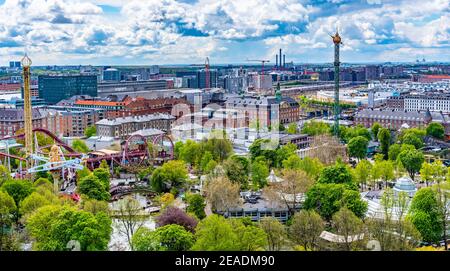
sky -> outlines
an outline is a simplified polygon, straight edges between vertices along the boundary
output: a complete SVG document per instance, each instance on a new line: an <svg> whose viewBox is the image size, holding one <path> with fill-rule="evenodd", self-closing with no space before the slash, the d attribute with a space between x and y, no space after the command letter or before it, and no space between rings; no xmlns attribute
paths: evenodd
<svg viewBox="0 0 450 271"><path fill-rule="evenodd" d="M209 56L211 65L218 64L249 63L246 59L268 59L272 65L280 47L286 55L286 62L303 63L330 63L333 57L333 46L330 35L335 33L337 28L342 38L341 61L348 63L387 62L409 62L424 58L428 61L450 61L450 0L251 0L36 0L0 0L0 66L7 65L9 61L19 60L26 51L35 65L111 65L200 64Z"/></svg>

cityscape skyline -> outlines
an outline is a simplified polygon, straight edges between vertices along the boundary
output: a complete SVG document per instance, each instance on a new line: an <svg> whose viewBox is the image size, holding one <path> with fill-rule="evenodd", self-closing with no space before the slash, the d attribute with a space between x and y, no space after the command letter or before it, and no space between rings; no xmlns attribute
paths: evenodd
<svg viewBox="0 0 450 271"><path fill-rule="evenodd" d="M450 0L438 0L425 2L368 0L354 1L339 0L319 1L247 1L243 3L235 1L211 1L207 0L191 1L131 1L97 0L93 1L39 0L18 1L14 0L0 0L0 63L6 65L9 61L17 60L26 52L32 56L34 65L149 65L153 64L178 65L202 63L208 55L212 64L245 64L247 59L270 59L269 66L273 65L278 49L282 48L286 55L286 62L314 64L319 63L329 63L332 56L332 45L329 35L334 33L338 27L344 43L341 54L342 62L353 63L411 62L425 58L427 62L450 62L450 34Z"/></svg>

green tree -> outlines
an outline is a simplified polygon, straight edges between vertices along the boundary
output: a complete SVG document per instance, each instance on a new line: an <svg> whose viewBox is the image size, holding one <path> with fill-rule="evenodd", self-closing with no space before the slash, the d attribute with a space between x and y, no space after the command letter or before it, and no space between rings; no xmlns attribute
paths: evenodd
<svg viewBox="0 0 450 271"><path fill-rule="evenodd" d="M36 192L34 192L27 196L21 203L20 210L20 214L23 215L31 214L34 211L43 206L52 204L52 202L48 199L42 195Z"/></svg>
<svg viewBox="0 0 450 271"><path fill-rule="evenodd" d="M268 139L257 139L250 145L249 150L251 156L251 160L254 161L257 157L264 156L266 160L271 162L272 163L268 166L273 166L273 165L277 159L276 150L277 144L271 144L274 142L272 142Z"/></svg>
<svg viewBox="0 0 450 271"><path fill-rule="evenodd" d="M402 145L398 144L392 144L389 149L388 154L388 159L392 161L396 161L399 154L400 154Z"/></svg>
<svg viewBox="0 0 450 271"><path fill-rule="evenodd" d="M310 121L310 122L305 123L303 127L301 132L304 134L309 134L307 135L313 136L325 134L329 134L330 130L330 126L327 124L323 122L314 121Z"/></svg>
<svg viewBox="0 0 450 271"><path fill-rule="evenodd" d="M13 216L16 209L16 205L14 199L8 194L0 190L0 251L8 250L7 243L8 236L7 229L11 227L13 222Z"/></svg>
<svg viewBox="0 0 450 271"><path fill-rule="evenodd" d="M298 155L294 154L290 156L287 159L282 162L284 170L285 169L299 169L301 168L301 164L302 160Z"/></svg>
<svg viewBox="0 0 450 271"><path fill-rule="evenodd" d="M372 168L372 175L375 181L380 179L384 182L385 186L386 187L387 187L387 183L395 178L394 169L394 164L392 161L388 160L376 160Z"/></svg>
<svg viewBox="0 0 450 271"><path fill-rule="evenodd" d="M319 183L326 183L345 184L356 189L351 171L349 169L345 164L337 162L335 165L328 166L323 169L318 180Z"/></svg>
<svg viewBox="0 0 450 271"><path fill-rule="evenodd" d="M83 167L83 169L81 170L77 170L76 173L76 177L77 181L79 181L83 178L88 176L92 174L92 173L87 167Z"/></svg>
<svg viewBox="0 0 450 271"><path fill-rule="evenodd" d="M224 168L226 176L228 177L231 182L237 183L243 188L247 188L248 184L248 166L247 169L246 169L243 163L242 164L239 160L230 158L223 164L223 168Z"/></svg>
<svg viewBox="0 0 450 271"><path fill-rule="evenodd" d="M93 175L95 176L101 181L107 191L109 191L110 185L110 181L111 175L109 171L109 167L108 169L102 168L96 168L95 170L94 168Z"/></svg>
<svg viewBox="0 0 450 271"><path fill-rule="evenodd" d="M214 158L214 160L221 162L225 160L231 155L233 151L233 147L232 142L228 139L226 133L221 131L220 130L218 134L213 134L206 142L204 141L202 142L202 146L204 150L204 151L208 151L212 153Z"/></svg>
<svg viewBox="0 0 450 271"><path fill-rule="evenodd" d="M263 229L266 234L268 249L270 251L280 251L286 241L286 230L283 224L277 219L273 217L263 217L260 221L260 225L261 229Z"/></svg>
<svg viewBox="0 0 450 271"><path fill-rule="evenodd" d="M356 158L360 160L365 158L367 154L367 149L369 141L364 137L362 136L358 136L353 138L349 141L348 146L349 155Z"/></svg>
<svg viewBox="0 0 450 271"><path fill-rule="evenodd" d="M267 240L267 236L264 230L255 225L250 221L248 224L243 222L242 220L230 220L231 224L232 225L238 241L238 250L243 251L260 251L265 249L268 244Z"/></svg>
<svg viewBox="0 0 450 271"><path fill-rule="evenodd" d="M380 146L382 154L384 155L384 159L388 159L388 154L391 141L391 135L389 130L384 128L383 128L379 130L378 135L378 141L380 142Z"/></svg>
<svg viewBox="0 0 450 271"><path fill-rule="evenodd" d="M133 234L132 239L132 247L134 251L163 251L165 250L163 246L161 246L161 241L160 243L159 237L155 231L145 227L141 227Z"/></svg>
<svg viewBox="0 0 450 271"><path fill-rule="evenodd" d="M97 133L96 126L93 125L91 126L86 127L85 132L84 130L84 135L88 138L89 138L96 135Z"/></svg>
<svg viewBox="0 0 450 271"><path fill-rule="evenodd" d="M60 251L65 250L69 241L74 240L78 241L82 251L105 250L108 244L112 230L111 225L112 221L105 213L101 212L95 215L91 213L68 206L47 205L38 209L30 216L26 225L28 231L31 237L35 239L34 245L34 249L38 250L53 251Z"/></svg>
<svg viewBox="0 0 450 271"><path fill-rule="evenodd" d="M190 194L187 196L187 200L188 206L186 210L189 212L193 213L200 220L206 217L205 208L206 204L204 198L199 194Z"/></svg>
<svg viewBox="0 0 450 271"><path fill-rule="evenodd" d="M318 246L319 237L324 229L324 222L318 213L312 210L301 210L300 212L295 214L292 220L292 223L289 228L290 237L291 237L295 244L300 245L306 250L317 250Z"/></svg>
<svg viewBox="0 0 450 271"><path fill-rule="evenodd" d="M422 138L413 133L406 133L402 138L402 144L404 144L413 145L416 149L420 149L423 145L423 141Z"/></svg>
<svg viewBox="0 0 450 271"><path fill-rule="evenodd" d="M308 176L314 180L318 179L324 167L324 164L317 158L304 157L301 161L299 169L300 169L307 173Z"/></svg>
<svg viewBox="0 0 450 271"><path fill-rule="evenodd" d="M9 171L5 166L1 165L0 166L0 188L4 182L8 180L11 180L11 175Z"/></svg>
<svg viewBox="0 0 450 271"><path fill-rule="evenodd" d="M198 251L222 251L239 250L239 244L237 236L232 227L227 221L224 217L217 215L213 214L213 215L208 216L198 224L195 235L196 241L191 250Z"/></svg>
<svg viewBox="0 0 450 271"><path fill-rule="evenodd" d="M195 166L199 160L199 158L201 155L201 145L192 140L187 140L184 145L180 148L179 153L179 158L189 164L193 166Z"/></svg>
<svg viewBox="0 0 450 271"><path fill-rule="evenodd" d="M27 180L8 180L2 185L1 189L7 193L14 199L15 204L19 209L20 207L20 203L28 196L32 193L34 189L31 182Z"/></svg>
<svg viewBox="0 0 450 271"><path fill-rule="evenodd" d="M92 174L83 178L78 182L78 186L77 188L79 193L87 196L91 199L102 200L109 200L110 197L109 190L101 180L96 176Z"/></svg>
<svg viewBox="0 0 450 271"><path fill-rule="evenodd" d="M212 161L209 161L205 168L205 169L204 173L209 174L216 168L218 164L215 160L210 160Z"/></svg>
<svg viewBox="0 0 450 271"><path fill-rule="evenodd" d="M252 173L251 177L253 182L254 187L257 187L262 188L267 185L267 178L269 175L269 169L267 165L263 162L260 162L256 161L252 163Z"/></svg>
<svg viewBox="0 0 450 271"><path fill-rule="evenodd" d="M440 139L443 139L445 134L445 129L443 125L439 123L433 122L429 124L426 129L426 134L433 137Z"/></svg>
<svg viewBox="0 0 450 271"><path fill-rule="evenodd" d="M101 212L105 213L106 214L110 214L110 210L109 207L108 202L104 201L100 201L95 199L83 199L82 203L83 209L83 210L91 213L95 215Z"/></svg>
<svg viewBox="0 0 450 271"><path fill-rule="evenodd" d="M383 127L377 122L376 122L372 125L371 129L372 133L374 139L377 140L378 138L378 134L379 130Z"/></svg>
<svg viewBox="0 0 450 271"><path fill-rule="evenodd" d="M163 164L162 166L154 170L151 179L151 185L153 189L157 192L164 192L169 190L167 186L178 187L184 183L185 183L188 178L188 172L185 165L183 161L175 160Z"/></svg>
<svg viewBox="0 0 450 271"><path fill-rule="evenodd" d="M279 167L281 167L284 160L288 159L288 157L289 157L296 154L297 147L295 144L289 143L280 147L275 151L276 159L274 166Z"/></svg>
<svg viewBox="0 0 450 271"><path fill-rule="evenodd" d="M209 163L212 161L213 161L213 156L210 151L206 151L203 155L200 162L200 167L202 172L207 172L208 167L207 169Z"/></svg>
<svg viewBox="0 0 450 271"><path fill-rule="evenodd" d="M422 166L420 170L420 176L422 181L425 181L427 186L430 181L432 181L435 173L435 168L431 163L423 162Z"/></svg>
<svg viewBox="0 0 450 271"><path fill-rule="evenodd" d="M289 134L296 134L297 132L297 124L295 123L290 123L288 126L287 130L285 131Z"/></svg>
<svg viewBox="0 0 450 271"><path fill-rule="evenodd" d="M166 251L186 251L190 249L194 243L194 235L183 227L179 225L174 224L170 224L165 226L157 228L155 231L155 235L156 235L161 247Z"/></svg>
<svg viewBox="0 0 450 271"><path fill-rule="evenodd" d="M420 233L424 241L431 242L435 242L439 241L442 235L443 229L437 200L436 193L433 189L429 188L423 188L419 190L414 196L411 203L408 215L408 218L414 225Z"/></svg>
<svg viewBox="0 0 450 271"><path fill-rule="evenodd" d="M371 179L372 165L368 160L361 160L356 166L354 170L355 178L356 182L360 184L363 189Z"/></svg>
<svg viewBox="0 0 450 271"><path fill-rule="evenodd" d="M347 189L344 184L326 183L317 183L307 191L304 206L306 210L314 210L320 214L325 220L330 220L334 213L336 213L341 207L345 206L361 217L364 217L368 207L366 202L361 199L357 191Z"/></svg>
<svg viewBox="0 0 450 271"><path fill-rule="evenodd" d="M52 185L52 183L49 179L45 178L41 178L43 177L39 178L33 183L34 188L35 187L39 187L37 186L48 184Z"/></svg>
<svg viewBox="0 0 450 271"><path fill-rule="evenodd" d="M358 236L363 233L363 222L350 210L343 206L338 212L333 215L332 221L337 234L344 237L344 246L347 251L349 251L355 248L355 246L352 242L353 236Z"/></svg>
<svg viewBox="0 0 450 271"><path fill-rule="evenodd" d="M420 171L422 165L425 159L423 154L421 151L415 150L411 150L407 151L404 151L400 153L398 158L399 158L402 164L409 174L409 175L413 181L414 180L415 174Z"/></svg>
<svg viewBox="0 0 450 271"><path fill-rule="evenodd" d="M76 151L82 153L88 153L90 151L86 144L83 140L78 139L74 139L72 143L72 148Z"/></svg>

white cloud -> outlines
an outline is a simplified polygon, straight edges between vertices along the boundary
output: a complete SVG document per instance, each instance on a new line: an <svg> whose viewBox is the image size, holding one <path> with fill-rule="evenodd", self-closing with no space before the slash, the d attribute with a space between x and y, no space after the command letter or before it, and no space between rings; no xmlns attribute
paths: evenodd
<svg viewBox="0 0 450 271"><path fill-rule="evenodd" d="M272 59L279 47L294 58L303 59L308 57L327 58L332 49L332 43L329 35L335 32L337 24L343 40L342 51L348 56L365 57L364 53L380 60L398 59L407 56L408 48L422 48L434 54L438 51L448 59L450 24L450 0L406 1L379 0L361 1L328 0L327 5L336 4L337 11L327 15L326 7L311 1L309 5L297 0L200 0L191 2L172 0L77 0L7 0L0 8L0 61L8 61L13 55L26 50L45 63L59 63L76 59L89 59L106 60L110 58L144 59L162 63L188 63L201 61L204 57L227 51L238 59L245 59L241 54L249 48L239 49L240 42L255 41L255 51L251 54ZM105 14L98 5L107 5L120 8L120 14ZM350 8L356 3L357 10Z"/></svg>

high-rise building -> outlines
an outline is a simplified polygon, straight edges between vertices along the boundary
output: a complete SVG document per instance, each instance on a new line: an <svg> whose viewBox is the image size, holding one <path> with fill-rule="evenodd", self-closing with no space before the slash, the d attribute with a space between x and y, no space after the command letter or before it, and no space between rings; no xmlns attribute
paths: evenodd
<svg viewBox="0 0 450 271"><path fill-rule="evenodd" d="M107 68L103 73L103 81L109 81L116 82L120 81L120 71L116 70L118 69L111 68Z"/></svg>
<svg viewBox="0 0 450 271"><path fill-rule="evenodd" d="M366 76L366 80L378 80L380 76L380 67L378 66L366 66L365 69Z"/></svg>
<svg viewBox="0 0 450 271"><path fill-rule="evenodd" d="M12 68L16 68L20 69L21 67L21 62L19 61L10 61L9 63L9 67Z"/></svg>
<svg viewBox="0 0 450 271"><path fill-rule="evenodd" d="M88 95L94 97L96 97L98 93L97 90L97 77L94 75L87 75L53 76L43 75L38 77L38 81L39 97L45 100L49 104L55 104L64 99L67 99L73 96L78 95Z"/></svg>
<svg viewBox="0 0 450 271"><path fill-rule="evenodd" d="M202 69L202 70L197 71L196 77L197 75L197 84L198 82L197 88L201 88L199 89L206 88L213 88L217 87L218 78L218 74L216 69L210 69L209 72L209 86L206 86L206 77L207 73L206 70Z"/></svg>

